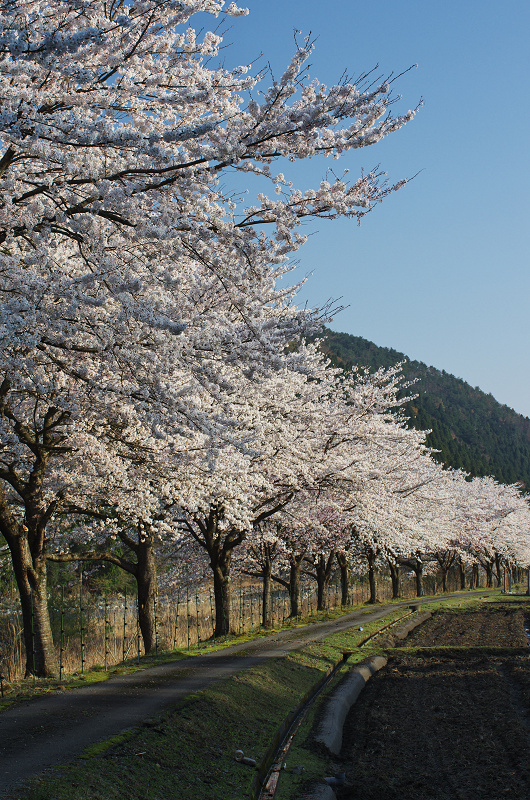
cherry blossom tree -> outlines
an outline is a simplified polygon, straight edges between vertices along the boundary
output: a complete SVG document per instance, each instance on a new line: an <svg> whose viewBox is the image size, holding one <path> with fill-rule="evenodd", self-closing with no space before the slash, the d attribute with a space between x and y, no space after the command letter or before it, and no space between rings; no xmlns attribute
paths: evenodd
<svg viewBox="0 0 530 800"><path fill-rule="evenodd" d="M286 505L274 511L256 545L251 536L246 544L247 572L271 577L289 590L292 616L298 616L300 607L300 582L302 573L311 574L318 583L319 608L324 607L326 586L336 565L335 559L349 548L354 520L358 518L358 499L370 477L375 481L374 464L383 472L382 462L388 463L388 448L404 435L418 443L422 436L419 432L408 432L403 420L397 423L396 410L408 398L396 399L401 380L399 366L389 371L382 370L374 375L359 371L337 376L333 384L329 383L310 381L306 389L314 394L312 404L304 406L295 440L296 448L289 445L289 431L284 431L278 438L273 461L264 472L276 470L275 486L280 485L292 494ZM278 452L289 456L288 473L281 473L284 467L278 457ZM283 569L272 572L273 555ZM391 468L396 469L396 459L403 455L403 447L394 457ZM298 404L306 397L299 388L296 393Z"/></svg>
<svg viewBox="0 0 530 800"><path fill-rule="evenodd" d="M329 567L333 564L334 551L328 552L322 566L321 561L330 542L330 535L318 518L318 501L314 496L309 500L310 493L302 492L268 522L265 533L261 535L259 548L252 539L246 546L246 560L260 569L262 575L268 574L273 581L288 590L290 603L290 618L300 617L302 610L302 575L307 574L313 559L313 566L321 567L319 574L312 574L319 588L319 608L324 607L324 594L326 578L329 579ZM246 569L247 573L257 575L261 573ZM270 588L264 584L264 592ZM264 595L264 603L268 602ZM265 538L266 546L262 543Z"/></svg>
<svg viewBox="0 0 530 800"><path fill-rule="evenodd" d="M85 463L94 479L88 495L95 507L106 502L107 475L121 471L124 457L112 445L118 438L124 450L150 452L163 439L166 451L182 452L180 439L204 433L211 463L232 425L222 409L230 387L224 370L227 363L251 379L274 369L304 369L303 358L285 347L321 317L293 306L294 290L279 289L278 281L289 269L289 257L305 241L297 229L302 218L361 217L401 183L390 187L374 172L349 184L342 178L302 191L271 169L273 162L331 155L373 144L411 120L414 111L393 118L388 81L343 83L328 88L306 78L303 66L312 48L308 41L298 48L284 74L263 92L246 65L229 70L217 64L222 37L208 31L198 37L189 22L195 12L236 17L247 12L217 0L198 0L191 5L171 0L142 0L136 4L81 0L0 2L0 304L0 367L2 440L7 442L0 464L0 529L11 550L23 608L28 673L33 670L32 641L38 675L55 672L46 605L46 527L60 508L80 494ZM230 171L255 175L274 187L274 200L262 193L255 204L245 207L219 181ZM218 404L215 414L202 411L213 397Z"/></svg>
<svg viewBox="0 0 530 800"><path fill-rule="evenodd" d="M300 344L299 352L304 352L308 369L307 374L286 370L279 371L267 378L247 385L245 391L237 392L230 405L230 414L239 426L235 431L248 437L251 445L246 453L228 446L221 449L216 459L215 470L191 480L203 491L203 497L184 499L175 504L181 527L208 555L213 573L216 613L215 635L223 635L230 630L230 572L234 552L267 520L282 511L299 491L326 476L331 462L322 452L323 420L326 413L328 426L337 402L335 396L339 386L339 371L330 369L315 345ZM320 450L315 444L318 439Z"/></svg>
<svg viewBox="0 0 530 800"><path fill-rule="evenodd" d="M492 587L495 576L498 586L501 582L501 565L514 561L526 566L528 562L529 530L529 510L528 501L521 493L521 486L500 484L491 477L486 476L462 482L456 501L457 521L460 532L459 540L462 548L474 559L478 562L486 574L487 585Z"/></svg>
<svg viewBox="0 0 530 800"><path fill-rule="evenodd" d="M285 561L285 554L281 547L277 519L267 520L262 524L254 526L252 536L245 539L241 547L235 554L234 562L240 574L260 579L262 583L262 609L261 624L263 628L270 628L272 621L272 612L271 593L273 581L273 572L279 570Z"/></svg>
<svg viewBox="0 0 530 800"><path fill-rule="evenodd" d="M373 375L357 369L346 375L330 368L314 345L299 345L299 354L305 353L306 363L311 366L306 375L292 371L282 371L246 387L246 392L237 393L228 410L231 417L240 421L234 432L249 435L253 450L244 454L226 447L220 450L213 472L191 480L205 492L195 505L184 499L176 505L182 527L208 554L214 575L218 635L230 630L230 572L234 551L247 541L247 554L252 553L253 534L266 519L269 543L280 542L280 550L289 554L290 579L273 576L291 588L292 613L298 615L299 582L303 559L313 554L319 558L327 544L315 550L317 540L342 538L344 527L339 526L328 512L334 505L333 488L357 481L355 448L359 449L374 433L374 417L382 417L378 424L387 436L386 419L390 408L405 402L397 400L401 369L382 370ZM268 554L260 546L255 551L259 571L269 570ZM286 541L295 544L294 553Z"/></svg>
<svg viewBox="0 0 530 800"><path fill-rule="evenodd" d="M390 565L393 569L393 589L396 596L399 580L398 564L407 563L419 571L418 590L421 594L421 567L424 554L433 552L447 540L447 525L453 511L451 485L448 473L431 459L429 449L425 447L425 432L408 429L404 419L395 414L374 418L372 434L357 457L357 484L351 492L348 501L351 512L351 529L347 552L342 554L342 559L363 560L367 567L370 589L370 602L377 602L376 571L379 566Z"/></svg>

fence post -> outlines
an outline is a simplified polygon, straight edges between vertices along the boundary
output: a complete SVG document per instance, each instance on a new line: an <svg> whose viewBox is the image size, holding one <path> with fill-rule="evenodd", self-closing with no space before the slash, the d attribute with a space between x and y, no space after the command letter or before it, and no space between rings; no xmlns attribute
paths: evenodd
<svg viewBox="0 0 530 800"><path fill-rule="evenodd" d="M84 618L83 595L83 586L82 582L83 576L83 562L80 562L80 578L79 595L80 623L80 639L81 661L81 673L85 672L84 671L85 658L84 657L85 646L84 633L85 632L84 625Z"/></svg>
<svg viewBox="0 0 530 800"><path fill-rule="evenodd" d="M60 646L59 669L59 680L62 680L63 666L64 639L64 583L61 586L61 600L60 623Z"/></svg>
<svg viewBox="0 0 530 800"><path fill-rule="evenodd" d="M126 654L126 625L127 603L127 590L125 587L124 592L124 603L123 624L123 628L122 651L122 662L125 662Z"/></svg>

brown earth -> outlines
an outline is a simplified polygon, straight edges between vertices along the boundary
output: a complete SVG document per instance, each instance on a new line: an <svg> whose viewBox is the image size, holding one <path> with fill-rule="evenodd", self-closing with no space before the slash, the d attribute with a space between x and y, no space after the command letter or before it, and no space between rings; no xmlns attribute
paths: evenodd
<svg viewBox="0 0 530 800"><path fill-rule="evenodd" d="M337 771L346 770L346 783L336 794L342 800L465 800L530 800L530 654L519 648L529 648L524 630L525 604L494 604L479 611L439 612L406 639L406 647L392 650L387 668L374 676L353 708L345 725L341 761L336 763Z"/></svg>

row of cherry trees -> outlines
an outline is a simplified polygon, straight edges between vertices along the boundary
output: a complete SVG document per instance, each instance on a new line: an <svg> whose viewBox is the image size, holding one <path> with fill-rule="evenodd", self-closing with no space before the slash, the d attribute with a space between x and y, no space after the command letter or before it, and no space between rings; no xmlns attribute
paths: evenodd
<svg viewBox="0 0 530 800"><path fill-rule="evenodd" d="M466 543L463 552L488 564L497 557L519 558L526 507L515 489L466 481L433 465L420 433L409 430L399 416L399 370L345 375L327 365L315 346L304 343L330 315L330 307L310 311L295 304L297 288L285 288L293 254L305 241L299 224L307 218L361 218L403 182L389 186L377 172L366 172L353 182L331 173L314 188L300 189L283 176L291 162L320 156L338 158L348 151L371 145L410 122L416 111L393 116L392 80L368 75L327 87L307 77L304 66L313 46L304 39L279 79L245 65L228 70L219 59L220 33L194 33L191 16L236 17L247 12L221 0L140 0L136 3L93 0L0 0L0 440L0 531L9 547L22 607L28 672L54 675L56 666L47 606L47 562L77 559L72 546L82 544L84 559L113 561L137 578L141 631L148 652L155 642L151 610L157 589L157 560L168 558L200 575L202 568L213 570L219 633L229 627L230 568L235 559L247 570L289 578L295 612L298 563L323 575L335 556L346 569L357 559L421 560L421 554ZM253 205L235 189L242 176L257 193Z"/></svg>

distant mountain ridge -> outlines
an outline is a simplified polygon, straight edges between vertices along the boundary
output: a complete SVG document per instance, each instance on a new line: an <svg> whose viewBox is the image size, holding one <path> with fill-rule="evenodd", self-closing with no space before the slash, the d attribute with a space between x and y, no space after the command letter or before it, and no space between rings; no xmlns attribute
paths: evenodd
<svg viewBox="0 0 530 800"><path fill-rule="evenodd" d="M432 429L426 444L440 451L436 459L450 467L461 468L473 476L491 475L500 482L513 483L520 482L530 489L530 419L501 404L491 395L471 386L461 379L418 361L411 361L403 354L390 348L380 347L361 337L324 329L322 347L333 363L347 369L355 365L367 366L371 371L405 361L403 372L407 379L417 379L412 391L419 396L404 407L410 425L419 429Z"/></svg>

